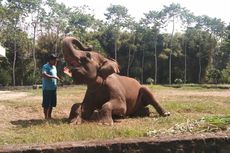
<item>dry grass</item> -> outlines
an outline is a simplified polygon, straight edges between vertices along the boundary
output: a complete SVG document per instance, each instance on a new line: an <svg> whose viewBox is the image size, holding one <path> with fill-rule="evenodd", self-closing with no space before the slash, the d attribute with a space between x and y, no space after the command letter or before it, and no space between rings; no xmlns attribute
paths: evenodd
<svg viewBox="0 0 230 153"><path fill-rule="evenodd" d="M199 133L220 131L229 133L230 129L229 117L230 111L230 91L227 89L207 89L196 87L189 87L175 88L159 86L151 86L151 89L163 106L173 114L169 117L163 118L158 116L155 110L150 106L151 113L150 117L117 119L113 127L100 125L93 123L84 123L86 124L72 126L68 124L67 119L70 109L73 103L82 101L85 91L85 86L72 86L70 87L62 87L58 89L58 104L54 111L53 115L54 119L49 121L44 121L41 103L41 89L35 90L29 90L5 92L0 92L0 145L11 144L16 144L47 143L65 141L87 140L96 139L127 138L149 136L171 135L189 133ZM223 116L224 118L224 124L215 124L223 118L213 117L211 116Z"/></svg>

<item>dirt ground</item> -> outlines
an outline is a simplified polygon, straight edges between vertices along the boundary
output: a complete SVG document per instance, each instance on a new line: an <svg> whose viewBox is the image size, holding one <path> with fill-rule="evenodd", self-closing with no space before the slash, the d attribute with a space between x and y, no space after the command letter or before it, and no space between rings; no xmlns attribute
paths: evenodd
<svg viewBox="0 0 230 153"><path fill-rule="evenodd" d="M19 118L23 120L23 119L27 120L34 119L40 119L44 116L41 115L43 115L41 111L35 111L42 108L41 107L37 109L37 100L38 98L40 102L41 97L39 96L34 96L30 93L17 91L0 91L0 128L5 129L14 126L9 122L16 121L19 119ZM22 101L23 102L28 101L28 98L30 102L35 102L35 107L29 106L28 107L26 106L22 107L20 106ZM19 103L15 103L15 101L17 102ZM13 102L10 101L13 100ZM1 130L0 133L1 135Z"/></svg>
<svg viewBox="0 0 230 153"><path fill-rule="evenodd" d="M21 92L9 91L0 91L0 99L3 100L8 100L13 99L26 97L26 96L29 94L25 92Z"/></svg>
<svg viewBox="0 0 230 153"><path fill-rule="evenodd" d="M202 96L219 97L230 97L230 90L220 91L211 91L207 92L207 91L202 92L198 91L176 91L172 89L173 90L169 90L165 91L163 90L155 95L158 97L163 95L166 96L170 96L168 95L175 96ZM0 91L0 100L9 100L19 98L27 97L28 95L28 93L26 92L7 91Z"/></svg>
<svg viewBox="0 0 230 153"><path fill-rule="evenodd" d="M41 106L42 96L40 91L35 92L36 94L29 92L22 92L18 90L14 91L0 91L0 135L4 133L5 134L12 128L17 127L20 121L20 125L31 123L36 123L36 122L44 120L43 111ZM223 90L213 89L215 90L210 89L206 90L201 89L197 90L196 89L186 90L188 89L183 90L183 88L179 89L169 88L155 88L151 89L158 100L163 103L182 101L191 101L187 99L192 99L196 98L196 102L199 102L203 100L208 101L213 98L215 103L217 103L227 107L229 107L228 99L230 99L230 90ZM84 89L78 92L78 88L63 88L59 90L62 94L58 94L58 106L55 108L53 116L55 119L59 119L68 118L69 112L71 107L73 103L82 101L84 94ZM132 118L127 118L125 119L117 120L115 123L117 127L122 126L127 126L139 124L143 124L144 123L140 120ZM152 122L158 119L151 118ZM186 112L189 114L194 112ZM181 113L180 111L176 113Z"/></svg>
<svg viewBox="0 0 230 153"><path fill-rule="evenodd" d="M0 121L3 119L17 120L20 115L20 119L30 119L32 115L34 120L35 119L43 119L43 115L41 105L42 96L37 96L31 95L31 93L15 91L0 91L0 102L3 101L8 101L12 100L17 101L30 101L34 103L34 107L31 107L31 104L28 104L28 107L20 107L20 103L19 106L14 106L14 108L12 108L8 105L4 105L4 103L0 104L0 114L1 116ZM191 97L195 96L200 97L206 96L207 97L230 97L230 90L219 90L221 91L216 90L214 91L210 90L198 91L196 90L192 91L176 90L172 89L162 90L153 89L153 94L155 95L158 100L163 102L168 100L168 97L178 97L178 96L182 98L185 97ZM58 96L59 101L66 101L62 99L67 98L66 103L63 104L69 106L65 108L57 109L59 108L58 106L54 112L56 117L68 117L69 111L70 111L68 107L71 106L74 101L72 100L72 104L68 98L68 97L64 97L60 96L59 98ZM79 94L77 98L75 95L69 95L69 97L74 97L73 99L77 99L77 101L81 101L84 95L79 96ZM0 125L0 127L4 126L1 123L5 123L1 121Z"/></svg>

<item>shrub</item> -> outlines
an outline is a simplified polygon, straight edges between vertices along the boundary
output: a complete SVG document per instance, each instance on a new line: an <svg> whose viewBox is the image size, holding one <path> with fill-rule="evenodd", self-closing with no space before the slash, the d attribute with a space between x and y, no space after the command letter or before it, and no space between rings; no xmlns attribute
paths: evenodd
<svg viewBox="0 0 230 153"><path fill-rule="evenodd" d="M209 69L207 72L207 77L206 75L208 83L215 83L215 84L219 83L221 78L221 74L220 70L219 70L212 68L213 69Z"/></svg>
<svg viewBox="0 0 230 153"><path fill-rule="evenodd" d="M11 76L9 72L3 69L1 70L0 71L0 75L1 73L0 78L0 84L4 86L6 86L10 84L11 82Z"/></svg>
<svg viewBox="0 0 230 153"><path fill-rule="evenodd" d="M183 83L182 79L178 79L178 78L173 81L177 84L182 84Z"/></svg>
<svg viewBox="0 0 230 153"><path fill-rule="evenodd" d="M150 77L146 79L146 83L149 84L154 84L154 79Z"/></svg>
<svg viewBox="0 0 230 153"><path fill-rule="evenodd" d="M221 79L223 83L230 83L230 66L229 64L226 68L221 71L222 74Z"/></svg>

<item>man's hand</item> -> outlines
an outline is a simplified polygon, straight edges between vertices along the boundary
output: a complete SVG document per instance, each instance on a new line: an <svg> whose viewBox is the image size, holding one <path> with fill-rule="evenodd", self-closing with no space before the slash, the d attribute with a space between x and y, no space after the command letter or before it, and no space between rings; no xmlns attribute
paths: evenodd
<svg viewBox="0 0 230 153"><path fill-rule="evenodd" d="M61 79L57 76L56 75L55 79L59 80Z"/></svg>

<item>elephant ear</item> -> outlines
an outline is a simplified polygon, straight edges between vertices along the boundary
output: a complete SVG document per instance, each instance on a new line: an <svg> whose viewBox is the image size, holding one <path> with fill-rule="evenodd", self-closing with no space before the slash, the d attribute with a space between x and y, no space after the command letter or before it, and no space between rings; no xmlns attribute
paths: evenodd
<svg viewBox="0 0 230 153"><path fill-rule="evenodd" d="M106 58L102 63L98 70L98 75L105 79L106 77L113 73L120 73L119 69L119 65L118 65L117 61L116 61L113 59L108 59Z"/></svg>

